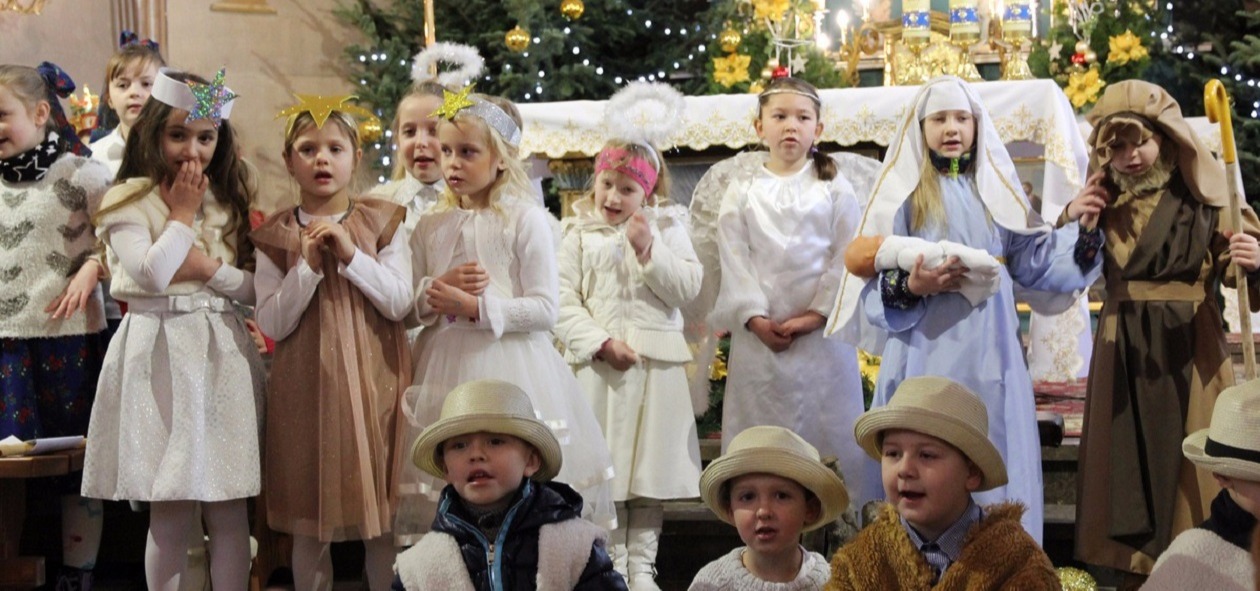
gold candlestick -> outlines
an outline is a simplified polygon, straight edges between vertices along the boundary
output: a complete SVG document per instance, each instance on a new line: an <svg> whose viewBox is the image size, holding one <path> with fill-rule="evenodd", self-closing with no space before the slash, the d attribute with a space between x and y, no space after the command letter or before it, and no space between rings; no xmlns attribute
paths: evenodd
<svg viewBox="0 0 1260 591"><path fill-rule="evenodd" d="M970 48L980 40L980 26L977 8L977 0L950 0L949 4L950 14L950 41L959 48L963 55L956 75L970 82L977 82L983 80L970 57Z"/></svg>

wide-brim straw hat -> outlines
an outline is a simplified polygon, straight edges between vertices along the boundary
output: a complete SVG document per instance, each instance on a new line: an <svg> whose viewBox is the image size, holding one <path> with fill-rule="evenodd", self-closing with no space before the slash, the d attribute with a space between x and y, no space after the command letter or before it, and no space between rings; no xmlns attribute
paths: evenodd
<svg viewBox="0 0 1260 591"><path fill-rule="evenodd" d="M848 507L849 497L843 481L835 472L822 463L817 449L789 429L773 426L756 426L747 429L732 439L725 454L712 461L700 477L700 489L702 500L723 521L733 524L733 518L729 510L729 499L723 499L723 485L732 478L750 474L770 474L794 481L810 491L820 500L821 510L817 519L804 525L803 531L810 531L834 520Z"/></svg>
<svg viewBox="0 0 1260 591"><path fill-rule="evenodd" d="M967 388L949 379L938 377L916 377L903 380L886 406L868 411L855 422L854 433L858 443L869 456L879 461L881 457L881 433L890 430L904 429L936 437L959 449L981 471L983 479L978 491L989 490L1006 484L1008 480L1005 464L1000 454L988 437L988 416L984 402Z"/></svg>
<svg viewBox="0 0 1260 591"><path fill-rule="evenodd" d="M444 400L439 419L424 429L413 445L411 451L413 463L428 474L445 479L439 456L442 443L457 436L480 432L506 434L519 438L533 446L539 453L541 460L540 470L531 477L537 481L544 482L553 479L560 471L562 464L562 453L557 439L545 423L538 419L527 394L518 386L499 380L484 379L463 383L452 390Z"/></svg>
<svg viewBox="0 0 1260 591"><path fill-rule="evenodd" d="M1186 458L1205 470L1225 476L1251 481L1260 481L1260 380L1252 380L1226 389L1217 398L1209 428L1197 431L1184 439L1182 449Z"/></svg>

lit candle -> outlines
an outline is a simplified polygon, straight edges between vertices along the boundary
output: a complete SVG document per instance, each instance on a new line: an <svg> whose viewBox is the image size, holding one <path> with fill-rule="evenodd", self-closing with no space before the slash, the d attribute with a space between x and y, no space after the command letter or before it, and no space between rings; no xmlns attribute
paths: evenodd
<svg viewBox="0 0 1260 591"><path fill-rule="evenodd" d="M847 43L847 35L851 25L851 17L848 11L842 9L837 12L836 21L841 35L840 40L840 44L843 48Z"/></svg>

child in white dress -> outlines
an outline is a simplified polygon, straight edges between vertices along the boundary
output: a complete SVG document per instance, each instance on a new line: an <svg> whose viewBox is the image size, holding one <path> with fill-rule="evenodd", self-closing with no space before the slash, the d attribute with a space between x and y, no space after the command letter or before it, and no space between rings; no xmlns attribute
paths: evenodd
<svg viewBox="0 0 1260 591"><path fill-rule="evenodd" d="M853 445L846 428L864 411L856 351L851 345L825 337L820 329L833 309L843 267L844 252L858 222L859 206L851 185L838 171L835 161L814 147L822 130L818 92L806 82L791 77L774 79L758 98L757 133L769 150L767 157L734 176L724 195L717 224L721 272L719 292L710 320L714 327L731 331L729 371L723 405L722 428L724 450L735 435L754 425L778 425L792 430L818 449L822 457L837 457L846 483L863 483L862 472L868 469L862 452ZM866 488L851 487L857 506L880 496L873 483Z"/></svg>
<svg viewBox="0 0 1260 591"><path fill-rule="evenodd" d="M566 347L566 358L573 366L609 442L617 472L613 484L620 528L610 533L615 568L627 577L630 589L657 589L652 577L663 518L660 500L698 497L699 451L685 365L694 359L682 333L683 319L679 309L698 294L703 271L687 233L686 211L682 206L665 204L671 179L659 152L648 143L613 139L597 155L593 192L573 205L573 215L565 218L560 257L560 319L554 333Z"/></svg>
<svg viewBox="0 0 1260 591"><path fill-rule="evenodd" d="M93 498L150 501L150 525L145 564L148 589L178 590L198 503L201 507L210 537L211 578L215 588L238 589L245 586L250 564L249 531L245 500L260 493L260 425L264 372L261 359L236 304L253 304L252 247L246 236L251 195L228 118L235 95L222 84L222 70L212 81L162 69L136 126L115 185L106 195L95 220L98 237L105 243L113 296L130 307L106 354L89 428L82 494ZM198 101L191 88L196 87L208 100Z"/></svg>
<svg viewBox="0 0 1260 591"><path fill-rule="evenodd" d="M413 438L439 416L444 397L457 385L474 379L493 378L516 384L528 393L541 419L552 429L564 450L564 466L558 478L581 492L596 523L611 526L616 520L610 492L613 464L600 427L572 373L552 344L549 333L557 319L558 281L554 239L547 212L534 202L527 176L517 157L521 123L514 106L501 98L470 95L468 87L459 93L448 93L439 113L445 120L439 124L443 172L448 188L442 202L422 216L411 238L416 317L426 327L420 334L412 387L405 392L403 408ZM403 472L396 538L401 544L413 543L432 523L407 519L422 498L435 502L444 484L414 468Z"/></svg>

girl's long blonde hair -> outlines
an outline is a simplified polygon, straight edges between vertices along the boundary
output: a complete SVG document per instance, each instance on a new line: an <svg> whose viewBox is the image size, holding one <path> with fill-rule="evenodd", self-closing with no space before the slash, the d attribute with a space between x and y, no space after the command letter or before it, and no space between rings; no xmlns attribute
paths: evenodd
<svg viewBox="0 0 1260 591"><path fill-rule="evenodd" d="M439 125L458 125L464 133L468 133L475 129L482 134L489 149L503 162L504 166L491 186L489 195L490 207L496 211L502 211L497 205L506 197L526 198L533 195L534 189L523 163L519 157L519 149L511 145L497 132L493 130L480 118L464 110L450 120L444 120ZM506 112L520 129L523 124L521 116L514 104L507 100L496 96L473 94L472 96L492 103ZM460 198L448 186L438 206L442 208L459 208Z"/></svg>
<svg viewBox="0 0 1260 591"><path fill-rule="evenodd" d="M943 229L949 223L945 216L938 170L933 165L930 155L930 150L925 143L919 182L909 197L910 203L910 232L918 232L930 224L940 224Z"/></svg>

